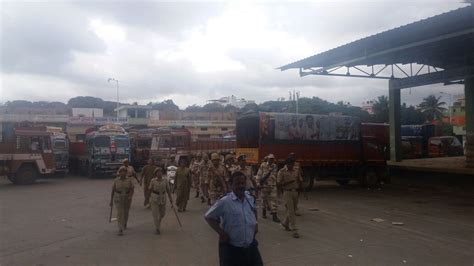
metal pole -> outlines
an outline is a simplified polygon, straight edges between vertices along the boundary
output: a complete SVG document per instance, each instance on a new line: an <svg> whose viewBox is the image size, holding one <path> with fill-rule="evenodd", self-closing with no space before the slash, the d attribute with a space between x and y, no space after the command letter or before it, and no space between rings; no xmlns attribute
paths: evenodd
<svg viewBox="0 0 474 266"><path fill-rule="evenodd" d="M119 82L120 81L116 80L117 96L117 124L119 120L119 109L118 111L119 105Z"/></svg>

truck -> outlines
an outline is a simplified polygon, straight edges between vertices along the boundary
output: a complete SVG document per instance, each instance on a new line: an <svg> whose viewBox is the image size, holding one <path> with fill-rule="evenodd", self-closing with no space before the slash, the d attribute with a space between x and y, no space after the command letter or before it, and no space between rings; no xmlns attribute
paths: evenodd
<svg viewBox="0 0 474 266"><path fill-rule="evenodd" d="M389 157L389 128L387 124L361 123L357 117L304 114L260 112L239 116L236 122L237 154L245 154L248 162L255 167L270 153L274 155L281 166L290 153L294 153L302 171L304 181L303 185L306 190L313 189L314 179L322 179L333 176L339 185L347 185L351 179L358 179L363 186L373 186L382 181L389 182L386 172L386 162Z"/></svg>
<svg viewBox="0 0 474 266"><path fill-rule="evenodd" d="M13 128L4 134L5 138L0 143L0 175L6 175L9 180L13 183L22 185L34 183L38 178L45 176L50 175L55 173L55 163L51 140L52 133L47 131L44 127L20 127Z"/></svg>
<svg viewBox="0 0 474 266"><path fill-rule="evenodd" d="M181 157L188 158L193 154L198 152L213 153L213 152L220 153L229 153L235 151L236 145L236 139L228 136L224 137L210 138L204 138L192 140L190 131L183 127L168 127L164 128L156 128L152 135L150 151L150 156L160 163L166 164L171 155L175 155L177 162Z"/></svg>
<svg viewBox="0 0 474 266"><path fill-rule="evenodd" d="M130 159L130 143L128 133L120 126L111 124L102 126L96 129L92 128L86 130L86 136L85 141L73 142L70 143L70 163L71 167L79 171L79 174L86 175L90 178L96 177L98 175L107 175L114 176L124 159Z"/></svg>
<svg viewBox="0 0 474 266"><path fill-rule="evenodd" d="M55 164L55 175L65 176L69 171L69 141L66 134L63 132L62 128L58 127L50 127L46 127L46 131L51 132L51 140L52 148L54 156Z"/></svg>
<svg viewBox="0 0 474 266"><path fill-rule="evenodd" d="M153 133L157 130L152 128L146 129L139 129L137 130L133 129L129 130L130 143L131 155L131 159L130 163L137 171L147 164L147 162L150 157L150 150L152 141Z"/></svg>

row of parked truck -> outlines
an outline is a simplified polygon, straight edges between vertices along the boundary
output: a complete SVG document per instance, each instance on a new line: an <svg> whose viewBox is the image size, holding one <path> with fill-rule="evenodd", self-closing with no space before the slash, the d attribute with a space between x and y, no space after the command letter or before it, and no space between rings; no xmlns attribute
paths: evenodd
<svg viewBox="0 0 474 266"><path fill-rule="evenodd" d="M259 112L259 113L242 115L236 120L236 137L193 139L189 130L183 127L168 128L126 129L117 125L108 125L86 129L85 137L78 141L68 141L68 137L60 128L44 127L17 127L3 135L3 140L0 144L0 175L5 175L15 184L32 184L39 176L51 174L64 175L70 170L91 177L102 175L113 175L125 159L129 159L135 168L139 169L146 164L149 158L153 158L159 163L166 164L173 154L177 160L183 157L189 158L197 152L217 152L223 154L233 152L246 155L248 163L257 167L266 155L272 153L282 163L289 153L294 153L303 170L306 188L311 188L315 179L333 178L341 185L347 184L351 179L358 179L362 184L370 186L382 181L389 181L386 172L386 162L389 152L389 131L388 124L361 123L357 117ZM403 148L412 152L419 144L419 149L431 154L436 151L432 144L439 138L440 144L450 137L439 137L430 135L426 142L420 142L414 146L406 144L410 140L417 139L421 136L409 137L405 128L402 142ZM437 145L439 155L445 150L454 145ZM422 125L421 129L412 130L422 135L430 130Z"/></svg>

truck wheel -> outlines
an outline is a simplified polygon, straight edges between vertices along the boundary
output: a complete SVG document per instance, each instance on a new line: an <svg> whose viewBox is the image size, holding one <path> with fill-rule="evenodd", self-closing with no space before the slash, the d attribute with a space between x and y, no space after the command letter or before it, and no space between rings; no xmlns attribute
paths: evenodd
<svg viewBox="0 0 474 266"><path fill-rule="evenodd" d="M313 189L314 183L314 177L309 173L307 174L303 174L303 181L302 185L304 190L307 191L311 191Z"/></svg>
<svg viewBox="0 0 474 266"><path fill-rule="evenodd" d="M15 184L24 185L33 184L36 180L38 176L38 172L36 168L32 165L24 165L20 167L20 168L14 176L11 176L12 179L9 179Z"/></svg>
<svg viewBox="0 0 474 266"><path fill-rule="evenodd" d="M363 177L364 185L367 187L371 188L376 186L378 181L378 177L376 172L375 169L371 168L367 168L364 172Z"/></svg>
<svg viewBox="0 0 474 266"><path fill-rule="evenodd" d="M341 186L347 186L349 184L350 180L349 178L340 178L336 179L336 182Z"/></svg>
<svg viewBox="0 0 474 266"><path fill-rule="evenodd" d="M91 164L87 163L87 177L92 179L93 178L94 178L96 173L95 172Z"/></svg>

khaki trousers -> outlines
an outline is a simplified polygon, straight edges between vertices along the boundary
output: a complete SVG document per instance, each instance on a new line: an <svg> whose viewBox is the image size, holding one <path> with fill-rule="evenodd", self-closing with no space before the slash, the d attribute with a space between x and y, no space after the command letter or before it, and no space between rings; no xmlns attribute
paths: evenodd
<svg viewBox="0 0 474 266"><path fill-rule="evenodd" d="M286 216L282 224L289 225L290 229L294 231L297 231L296 222L296 217L295 213L297 206L298 191L286 191L286 189L283 193L283 197L286 209Z"/></svg>
<svg viewBox="0 0 474 266"><path fill-rule="evenodd" d="M262 208L263 208L270 211L272 213L276 213L277 211L277 206L276 199L277 193L275 188L267 186L262 189L262 201L263 205Z"/></svg>
<svg viewBox="0 0 474 266"><path fill-rule="evenodd" d="M159 203L155 201L151 201L150 203L152 212L153 219L155 227L155 229L160 230L161 221L165 215L166 208L166 204L159 204Z"/></svg>
<svg viewBox="0 0 474 266"><path fill-rule="evenodd" d="M131 200L130 202L127 197L118 197L114 199L115 210L116 208L117 222L119 231L123 231L128 221Z"/></svg>

